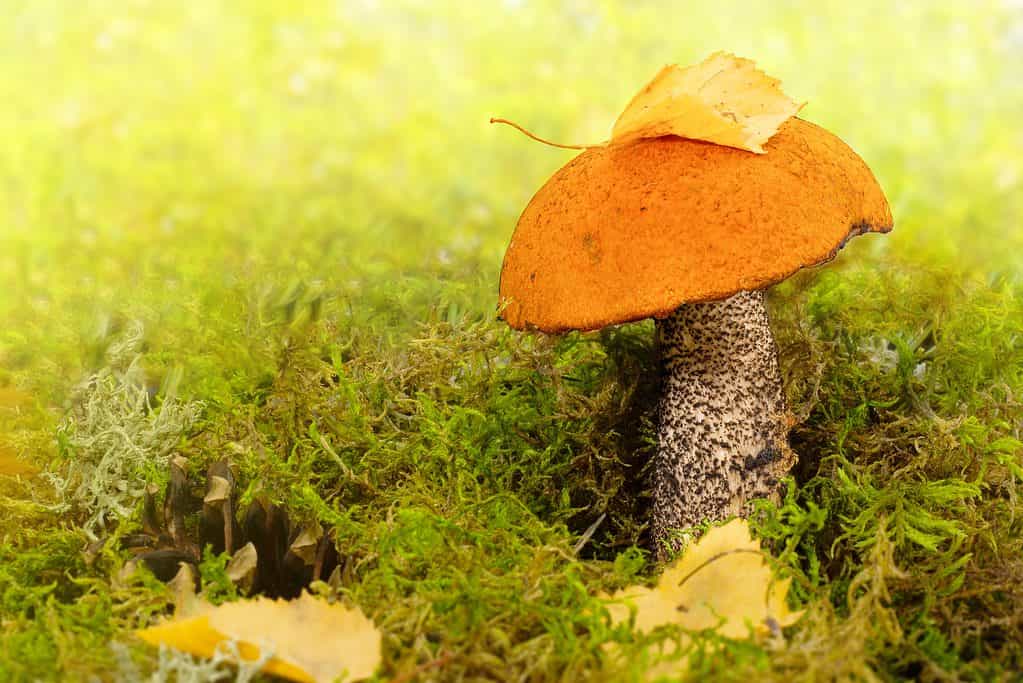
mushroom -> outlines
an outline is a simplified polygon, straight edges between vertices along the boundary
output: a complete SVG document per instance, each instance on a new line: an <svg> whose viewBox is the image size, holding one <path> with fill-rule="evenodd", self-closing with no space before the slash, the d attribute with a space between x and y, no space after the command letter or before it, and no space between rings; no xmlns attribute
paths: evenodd
<svg viewBox="0 0 1023 683"><path fill-rule="evenodd" d="M655 318L663 382L656 416L658 441L652 480L652 539L662 555L674 530L745 513L752 498L778 498L780 481L797 459L787 444L789 422L775 344L765 306L764 289L803 268L830 261L852 236L892 230L892 217L886 198L866 164L839 137L795 116L782 123L761 154L671 135L589 148L565 165L537 192L520 217L504 259L500 283L501 315L512 328L558 333Z"/></svg>

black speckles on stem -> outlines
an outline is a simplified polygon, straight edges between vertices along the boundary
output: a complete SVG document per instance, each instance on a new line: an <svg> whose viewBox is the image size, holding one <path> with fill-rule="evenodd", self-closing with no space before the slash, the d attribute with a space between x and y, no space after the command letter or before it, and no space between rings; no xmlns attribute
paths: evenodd
<svg viewBox="0 0 1023 683"><path fill-rule="evenodd" d="M777 496L778 482L796 460L787 443L786 411L775 345L761 291L742 292L724 301L683 305L669 317L657 322L663 376L662 393L658 409L658 446L653 477L653 539L659 551L673 529L744 513L751 499Z"/></svg>

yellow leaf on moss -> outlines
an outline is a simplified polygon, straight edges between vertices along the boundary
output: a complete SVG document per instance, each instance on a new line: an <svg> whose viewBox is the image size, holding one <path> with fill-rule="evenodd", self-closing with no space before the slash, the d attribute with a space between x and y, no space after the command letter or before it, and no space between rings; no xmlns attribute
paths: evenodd
<svg viewBox="0 0 1023 683"><path fill-rule="evenodd" d="M357 609L350 609L338 604L329 604L304 593L298 599L289 601L260 598L216 605L203 604L194 610L195 614L142 630L137 635L152 645L163 644L201 657L212 657L220 643L236 640L241 658L252 662L260 658L261 648L269 648L274 655L263 668L265 672L303 683L324 683L344 675L346 680L357 680L371 677L381 662L381 635L372 622Z"/></svg>
<svg viewBox="0 0 1023 683"><path fill-rule="evenodd" d="M700 540L686 550L682 557L666 569L654 587L635 586L616 592L608 608L614 624L628 622L631 608L635 610L635 630L647 633L660 625L676 624L690 631L712 629L722 636L738 639L748 637L752 625L755 634L763 635L796 622L802 614L788 609L786 598L790 580L775 580L758 540L752 540L746 520L736 519L723 526L709 530Z"/></svg>
<svg viewBox="0 0 1023 683"><path fill-rule="evenodd" d="M27 476L36 474L39 470L29 463L18 458L13 448L3 443L0 443L0 475L13 476L23 475Z"/></svg>
<svg viewBox="0 0 1023 683"><path fill-rule="evenodd" d="M33 475L38 473L38 468L18 457L14 448L0 440L0 475L8 476ZM32 396L15 388L7 386L8 387L0 387L0 409L16 410L28 407L32 401Z"/></svg>
<svg viewBox="0 0 1023 683"><path fill-rule="evenodd" d="M610 144L624 144L638 139L671 135L700 140L760 153L766 152L762 146L777 130L781 123L797 113L802 106L783 94L779 87L780 82L757 69L753 61L718 51L699 64L684 68L674 65L665 66L629 103L614 125Z"/></svg>
<svg viewBox="0 0 1023 683"><path fill-rule="evenodd" d="M13 409L28 405L31 401L32 397L28 394L12 387L0 387L0 408L8 408Z"/></svg>

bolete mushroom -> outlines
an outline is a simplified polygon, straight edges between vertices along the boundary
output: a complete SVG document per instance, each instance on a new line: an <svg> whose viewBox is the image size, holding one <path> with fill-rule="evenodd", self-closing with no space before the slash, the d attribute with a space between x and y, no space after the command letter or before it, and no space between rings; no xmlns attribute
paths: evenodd
<svg viewBox="0 0 1023 683"><path fill-rule="evenodd" d="M796 460L787 442L789 423L776 349L764 300L764 289L803 268L830 261L852 236L892 229L892 216L884 194L864 161L836 136L813 124L792 116L783 122L758 153L670 134L589 148L560 169L535 195L521 215L505 255L500 284L501 315L513 328L558 333L655 318L663 380L657 415L658 443L652 481L652 538L661 552L671 530L744 513L751 499L777 496L780 481Z"/></svg>

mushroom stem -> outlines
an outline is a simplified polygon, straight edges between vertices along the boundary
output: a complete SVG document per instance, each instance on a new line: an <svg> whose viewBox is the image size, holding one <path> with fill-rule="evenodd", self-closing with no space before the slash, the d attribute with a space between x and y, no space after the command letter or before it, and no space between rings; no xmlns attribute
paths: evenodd
<svg viewBox="0 0 1023 683"><path fill-rule="evenodd" d="M654 464L652 529L655 546L662 557L675 546L670 537L672 530L745 513L752 498L777 498L780 480L796 460L787 443L788 423L775 342L770 329L763 291L741 292L723 301L683 305L657 325L663 377L658 413L658 448Z"/></svg>

